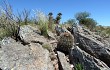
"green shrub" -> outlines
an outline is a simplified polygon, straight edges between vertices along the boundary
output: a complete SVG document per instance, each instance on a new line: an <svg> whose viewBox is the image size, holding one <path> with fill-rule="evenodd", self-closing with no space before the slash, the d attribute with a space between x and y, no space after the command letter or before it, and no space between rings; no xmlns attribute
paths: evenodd
<svg viewBox="0 0 110 70"><path fill-rule="evenodd" d="M44 37L48 37L48 27L47 23L40 23L39 26L40 32L41 30L41 35L46 36Z"/></svg>
<svg viewBox="0 0 110 70"><path fill-rule="evenodd" d="M79 63L75 65L75 70L84 70L84 69L82 65L82 64Z"/></svg>
<svg viewBox="0 0 110 70"><path fill-rule="evenodd" d="M4 29L0 28L0 40L2 40L6 35L6 31Z"/></svg>
<svg viewBox="0 0 110 70"><path fill-rule="evenodd" d="M49 22L46 15L42 12L40 11L35 11L35 13L37 20L40 31L41 29L41 34L46 37L48 37L48 22Z"/></svg>
<svg viewBox="0 0 110 70"><path fill-rule="evenodd" d="M5 6L6 4L6 9L2 9L1 7L0 12L0 30L1 28L0 33L0 38L2 39L4 37L8 36L15 37L16 38L18 34L17 35L18 31L18 27L19 27L16 22L13 15L12 9L10 5L6 3ZM7 14L8 14L8 15L7 16Z"/></svg>

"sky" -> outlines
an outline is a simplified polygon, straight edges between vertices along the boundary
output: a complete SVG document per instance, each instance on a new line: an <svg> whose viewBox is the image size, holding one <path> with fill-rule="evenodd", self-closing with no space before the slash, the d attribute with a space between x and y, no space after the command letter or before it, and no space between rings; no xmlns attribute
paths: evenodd
<svg viewBox="0 0 110 70"><path fill-rule="evenodd" d="M62 17L61 22L64 22L69 19L73 19L75 18L74 15L79 12L83 12L85 11L91 13L90 17L97 21L99 25L110 26L110 0L7 0L11 5L13 9L13 12L22 11L23 9L32 10L39 10L43 12L48 15L49 12L52 12L54 17L56 17L57 13L61 12L62 13ZM2 5L2 1L4 0L0 0L0 4Z"/></svg>

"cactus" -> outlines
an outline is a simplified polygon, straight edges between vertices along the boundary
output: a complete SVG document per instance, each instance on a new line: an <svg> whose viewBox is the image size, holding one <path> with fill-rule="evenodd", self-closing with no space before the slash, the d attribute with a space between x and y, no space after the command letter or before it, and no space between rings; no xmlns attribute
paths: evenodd
<svg viewBox="0 0 110 70"><path fill-rule="evenodd" d="M57 48L59 51L68 52L69 52L69 50L73 47L74 43L74 38L71 33L65 32L61 34L58 41Z"/></svg>

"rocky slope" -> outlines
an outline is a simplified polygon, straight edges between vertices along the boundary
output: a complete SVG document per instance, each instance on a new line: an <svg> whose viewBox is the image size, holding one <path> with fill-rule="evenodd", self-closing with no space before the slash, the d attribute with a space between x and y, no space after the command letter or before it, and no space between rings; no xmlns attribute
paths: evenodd
<svg viewBox="0 0 110 70"><path fill-rule="evenodd" d="M77 26L77 25L70 29L69 35L71 31L71 35L73 35L73 37L70 41L69 38L66 42L67 43L72 40L73 40L72 47L69 48L64 45L65 43L65 39L63 40L61 39L63 44L63 46L61 43L59 47L59 45L60 41L56 38L64 38L62 35L60 37L56 37L51 31L48 31L49 39L42 36L40 31L37 26L35 27L33 27L29 25L25 25L20 28L19 35L20 39L21 40L17 41L9 37L8 38L4 38L0 43L0 69L3 70L75 70L77 64L80 63L83 67L84 70L110 70L110 45L109 41L105 40L101 37L97 35L96 35L90 31L79 26ZM71 42L69 45L70 46ZM63 52L61 51L64 50ZM60 46L60 50L59 48ZM65 53L65 49L66 51ZM68 51L68 54L67 52Z"/></svg>

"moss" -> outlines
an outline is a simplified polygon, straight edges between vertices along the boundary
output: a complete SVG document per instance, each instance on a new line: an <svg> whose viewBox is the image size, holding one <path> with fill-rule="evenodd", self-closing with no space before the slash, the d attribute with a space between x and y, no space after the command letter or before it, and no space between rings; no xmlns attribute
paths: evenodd
<svg viewBox="0 0 110 70"><path fill-rule="evenodd" d="M46 43L41 46L46 49L50 52L52 51L52 48L50 44Z"/></svg>

